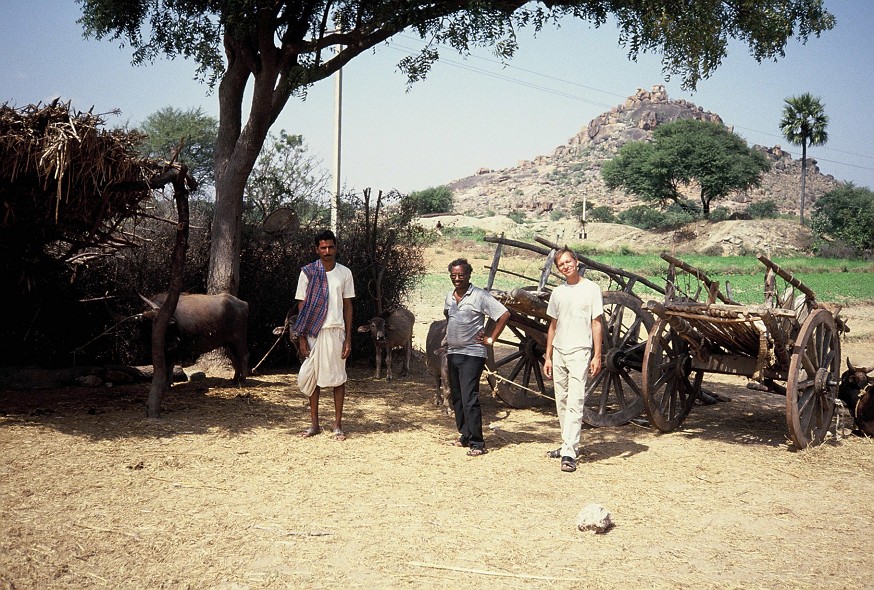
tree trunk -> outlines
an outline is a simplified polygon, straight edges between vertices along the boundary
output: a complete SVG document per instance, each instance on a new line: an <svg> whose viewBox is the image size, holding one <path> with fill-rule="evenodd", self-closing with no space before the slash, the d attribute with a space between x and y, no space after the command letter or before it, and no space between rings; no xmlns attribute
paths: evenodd
<svg viewBox="0 0 874 590"><path fill-rule="evenodd" d="M209 294L228 293L237 296L239 285L239 268L241 249L243 198L245 186L272 124L283 109L289 97L288 82L283 76L280 63L273 56L263 55L257 61L252 55L251 48L227 35L224 40L229 64L219 86L219 124L215 154L216 199L214 216L211 227L209 268L207 290ZM249 115L246 125L242 126L242 106L249 76L254 77ZM274 30L259 23L259 34L271 41Z"/></svg>
<svg viewBox="0 0 874 590"><path fill-rule="evenodd" d="M800 221L803 226L804 224L805 193L806 185L806 147L807 143L805 139L802 139L802 168L801 183L800 206Z"/></svg>
<svg viewBox="0 0 874 590"><path fill-rule="evenodd" d="M177 207L177 231L171 259L171 269L167 297L154 321L151 340L153 371L152 381L147 403L147 418L158 418L160 411L160 406L164 392L170 388L173 366L167 366L165 351L165 338L167 328L176 308L183 283L185 258L187 250L189 230L189 212L188 189L186 185L187 169L183 166L173 183L175 199Z"/></svg>

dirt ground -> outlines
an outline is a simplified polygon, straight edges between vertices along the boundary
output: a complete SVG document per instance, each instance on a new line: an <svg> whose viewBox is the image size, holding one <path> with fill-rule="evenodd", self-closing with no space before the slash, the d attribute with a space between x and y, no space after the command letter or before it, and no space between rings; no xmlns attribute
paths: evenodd
<svg viewBox="0 0 874 590"><path fill-rule="evenodd" d="M240 390L219 376L176 386L166 398L161 420L144 418L148 384L104 388L0 392L0 589L167 588L261 589L304 588L721 588L870 588L874 559L869 544L874 511L868 496L874 487L874 440L830 436L822 446L796 452L787 441L784 398L747 390L743 379L709 376L704 386L733 400L694 408L679 430L666 434L636 424L583 430L584 455L576 472L568 475L544 453L558 444L557 420L552 409L515 410L489 395L483 396L488 454L474 459L446 443L454 438L454 422L432 406L433 388L418 355L408 377L375 381L366 365L351 367L345 414L346 442L330 438L331 396L321 398L323 434L306 440L296 436L308 423L307 402L295 389L295 374L256 375ZM856 306L846 311L852 331L842 349L857 363L874 364L874 306ZM609 509L616 525L605 534L582 533L575 528L576 513L592 502ZM431 302L416 302L418 347L435 310Z"/></svg>

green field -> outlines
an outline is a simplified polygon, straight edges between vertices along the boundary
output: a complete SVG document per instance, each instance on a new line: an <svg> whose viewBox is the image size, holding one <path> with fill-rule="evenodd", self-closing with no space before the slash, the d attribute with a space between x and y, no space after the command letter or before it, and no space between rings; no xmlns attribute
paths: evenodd
<svg viewBox="0 0 874 590"><path fill-rule="evenodd" d="M843 305L874 301L874 263L865 261L798 257L794 258L776 258L772 261L789 272L815 292L820 302L831 302ZM724 293L726 280L730 282L733 298L743 304L756 304L764 302L764 288L765 266L754 257L717 257L697 255L685 255L677 257L704 272L711 280L718 281ZM657 285L665 284L668 264L657 255L591 254L589 259L645 277ZM439 302L451 286L445 273L432 273L425 275L417 290L418 297ZM507 254L502 261L501 267L531 277L539 276L543 259L529 255L515 257ZM522 279L500 273L495 282L495 288L506 290L531 284ZM488 273L475 265L474 283L484 287ZM656 294L645 288L635 288L635 293L645 299ZM602 284L598 272L589 272L590 277Z"/></svg>

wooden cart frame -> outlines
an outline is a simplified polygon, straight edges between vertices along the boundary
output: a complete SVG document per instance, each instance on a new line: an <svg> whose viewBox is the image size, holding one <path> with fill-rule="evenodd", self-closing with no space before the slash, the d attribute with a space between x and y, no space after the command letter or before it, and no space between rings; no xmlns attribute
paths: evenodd
<svg viewBox="0 0 874 590"><path fill-rule="evenodd" d="M489 381L499 398L512 407L528 407L547 403L554 396L544 380L542 369L549 320L545 313L550 289L564 280L553 268L555 253L559 246L541 237L535 237L536 245L502 237L485 237L485 241L496 244L486 288L507 306L511 314L504 336L498 341L499 347L490 351L488 362ZM603 292L605 318L602 351L604 358L603 369L592 382L584 411L584 420L593 427L625 424L642 413L644 408L641 373L646 344L655 319L632 289L639 284L645 285L657 293L665 294L665 288L655 284L640 276L596 261L576 253L587 274L598 273L609 285ZM504 247L513 247L543 255L545 259L539 277L530 277L500 267ZM494 289L494 280L499 273L526 280L529 285L506 292Z"/></svg>
<svg viewBox="0 0 874 590"><path fill-rule="evenodd" d="M661 256L670 264L664 302L649 301L645 307L659 318L649 334L643 361L643 401L651 423L664 433L676 429L686 417L699 394L704 373L734 374L750 377L750 389L785 395L788 433L795 446L801 448L821 443L831 424L839 381L841 356L840 334L849 330L839 316L840 309L830 310L816 301L815 293L792 275L764 256L757 257L766 268L763 305L742 305L732 300L729 287L725 296L703 272L667 254ZM706 301L697 301L704 292Z"/></svg>

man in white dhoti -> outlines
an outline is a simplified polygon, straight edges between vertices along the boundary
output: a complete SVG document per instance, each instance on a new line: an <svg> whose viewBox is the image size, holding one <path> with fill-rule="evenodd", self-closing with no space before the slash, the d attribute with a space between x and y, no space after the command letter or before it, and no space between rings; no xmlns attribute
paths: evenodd
<svg viewBox="0 0 874 590"><path fill-rule="evenodd" d="M336 262L336 236L329 230L324 230L315 237L315 250L320 259L301 268L295 297L298 301L298 318L293 331L298 337L300 354L304 359L298 375L298 385L302 392L309 397L311 424L300 436L309 437L321 433L318 412L321 387L333 387L335 418L332 432L335 439L344 441L346 437L342 428L342 413L347 377L345 365L351 351L352 313L352 300L355 296L353 277L350 269Z"/></svg>

